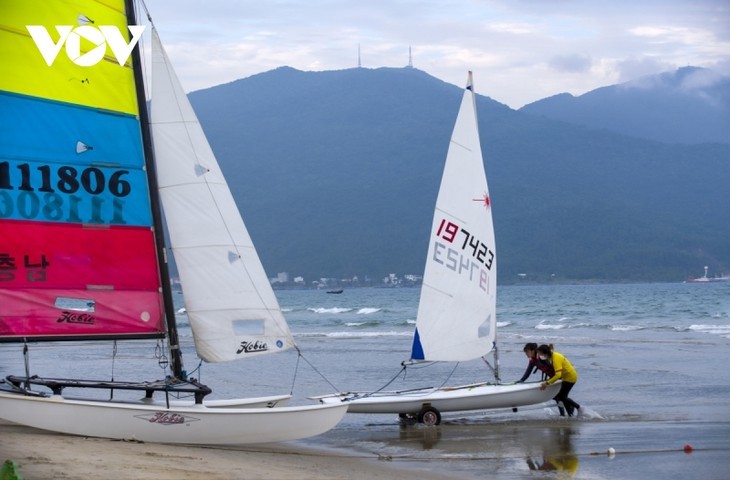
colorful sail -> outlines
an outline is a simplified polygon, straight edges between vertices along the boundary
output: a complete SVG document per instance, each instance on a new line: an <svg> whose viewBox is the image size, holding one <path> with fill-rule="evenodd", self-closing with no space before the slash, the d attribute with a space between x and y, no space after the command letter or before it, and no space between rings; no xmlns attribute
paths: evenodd
<svg viewBox="0 0 730 480"><path fill-rule="evenodd" d="M152 32L152 96L150 107L152 133L160 193L172 251L180 277L187 313L193 333L197 354L208 362L228 361L282 351L296 345L235 202L205 135L162 46L154 28Z"/></svg>
<svg viewBox="0 0 730 480"><path fill-rule="evenodd" d="M38 0L1 0L0 5L0 57L4 66L0 78L0 226L0 340L44 339L109 338L160 336L164 330L159 273L136 92L129 51L142 27L128 26L123 0L61 2Z"/></svg>
<svg viewBox="0 0 730 480"><path fill-rule="evenodd" d="M445 361L463 361L477 358L486 354L492 349L496 332L496 255L491 203L481 149L476 111L476 100L470 73L450 142L436 205L417 316L412 355L412 360Z"/></svg>

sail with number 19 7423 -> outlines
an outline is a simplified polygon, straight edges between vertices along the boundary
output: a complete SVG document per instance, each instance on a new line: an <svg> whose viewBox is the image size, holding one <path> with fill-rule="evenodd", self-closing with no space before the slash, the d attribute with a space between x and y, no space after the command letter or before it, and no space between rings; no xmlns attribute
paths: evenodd
<svg viewBox="0 0 730 480"><path fill-rule="evenodd" d="M449 145L434 213L410 359L404 365L423 362L458 362L483 358L494 350L496 364L496 312L497 262L491 203L481 149L472 76L470 71ZM438 424L441 418L440 412L509 408L545 402L557 394L559 388L556 383L541 391L539 383L502 384L499 379L498 370L494 367L495 383L484 382L450 387L411 389L404 391L351 392L315 397L325 404L346 403L351 413L396 413L413 416L423 423Z"/></svg>
<svg viewBox="0 0 730 480"><path fill-rule="evenodd" d="M76 1L6 0L0 20L0 50L4 67L0 80L0 110L5 118L0 133L0 342L20 343L26 359L26 375L9 375L0 382L0 418L36 428L77 435L169 443L202 444L238 444L276 442L318 435L337 425L348 407L319 405L285 406L290 395L206 401L211 389L185 374L177 333L163 235L163 210L197 352L204 361L221 362L284 351L296 345L233 198L199 123L152 25L152 84L151 113L148 119L138 44L145 27L137 24L133 0ZM30 374L27 351L37 342L78 342L164 338L169 347L170 373L157 381L103 381L74 378L45 378ZM96 392L139 392L144 398L133 400L98 399ZM93 393L67 397L68 391Z"/></svg>

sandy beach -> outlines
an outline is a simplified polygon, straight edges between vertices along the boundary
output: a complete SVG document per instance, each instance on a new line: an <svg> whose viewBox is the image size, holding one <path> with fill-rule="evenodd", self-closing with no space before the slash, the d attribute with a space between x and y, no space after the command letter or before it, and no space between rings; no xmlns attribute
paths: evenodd
<svg viewBox="0 0 730 480"><path fill-rule="evenodd" d="M486 478L508 479L537 478L611 478L634 479L657 478L702 478L706 480L726 479L727 455L730 450L727 423L643 422L596 423L589 421L552 420L545 422L526 421L495 425L443 425L436 427L419 426L402 429L396 441L405 445L422 443L424 455L381 457L351 450L343 440L342 448L308 447L306 442L234 447L200 447L117 441L55 434L13 424L0 423L0 460L13 459L23 479L202 479L313 479L322 480L341 479L360 480L383 479L469 479ZM427 451L437 444L450 450L452 454L429 456ZM494 445L476 457L472 450L485 444ZM684 445L693 445L692 451L685 451ZM363 431L361 435L371 435L372 431ZM471 451L467 459L460 455ZM609 455L607 445L614 449Z"/></svg>
<svg viewBox="0 0 730 480"><path fill-rule="evenodd" d="M18 425L0 422L0 461L11 459L17 463L19 472L24 480L43 479L177 479L316 479L325 480L346 478L354 480L401 478L405 480L445 478L441 475L408 471L375 456L367 458L285 444L249 447L212 447L178 446L148 443L128 442L56 434Z"/></svg>

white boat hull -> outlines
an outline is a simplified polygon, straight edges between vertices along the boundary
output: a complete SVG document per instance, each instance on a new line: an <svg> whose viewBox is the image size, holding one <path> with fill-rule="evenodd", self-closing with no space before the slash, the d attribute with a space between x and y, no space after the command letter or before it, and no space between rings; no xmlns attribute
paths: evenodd
<svg viewBox="0 0 730 480"><path fill-rule="evenodd" d="M26 396L10 393L0 393L0 418L12 422L45 430L68 434L115 439L162 443L207 445L224 444L259 444L299 439L318 435L331 429L342 419L347 411L347 404L316 405L274 408L211 408L204 405L172 406L168 409L161 405L150 405L93 401L72 400L56 395L47 398Z"/></svg>
<svg viewBox="0 0 730 480"><path fill-rule="evenodd" d="M315 398L323 404L348 404L348 413L364 413L373 414L390 413L417 414L423 407L431 407L443 412L511 408L542 403L552 399L559 391L559 381L540 391L540 383L519 383L502 385L488 384L477 384L452 387L423 389L400 392L359 393L345 393Z"/></svg>

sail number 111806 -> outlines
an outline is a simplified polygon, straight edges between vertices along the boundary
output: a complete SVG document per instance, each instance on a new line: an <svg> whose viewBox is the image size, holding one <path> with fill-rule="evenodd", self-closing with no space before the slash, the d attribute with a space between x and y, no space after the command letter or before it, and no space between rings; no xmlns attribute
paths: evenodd
<svg viewBox="0 0 730 480"><path fill-rule="evenodd" d="M110 175L97 167L87 167L79 169L72 166L60 166L40 165L34 168L28 163L17 164L13 169L8 161L0 162L0 218L15 218L86 223L103 223L124 224L123 207L125 202L120 199L129 195L132 190L131 184L126 178L128 170L115 170Z"/></svg>

